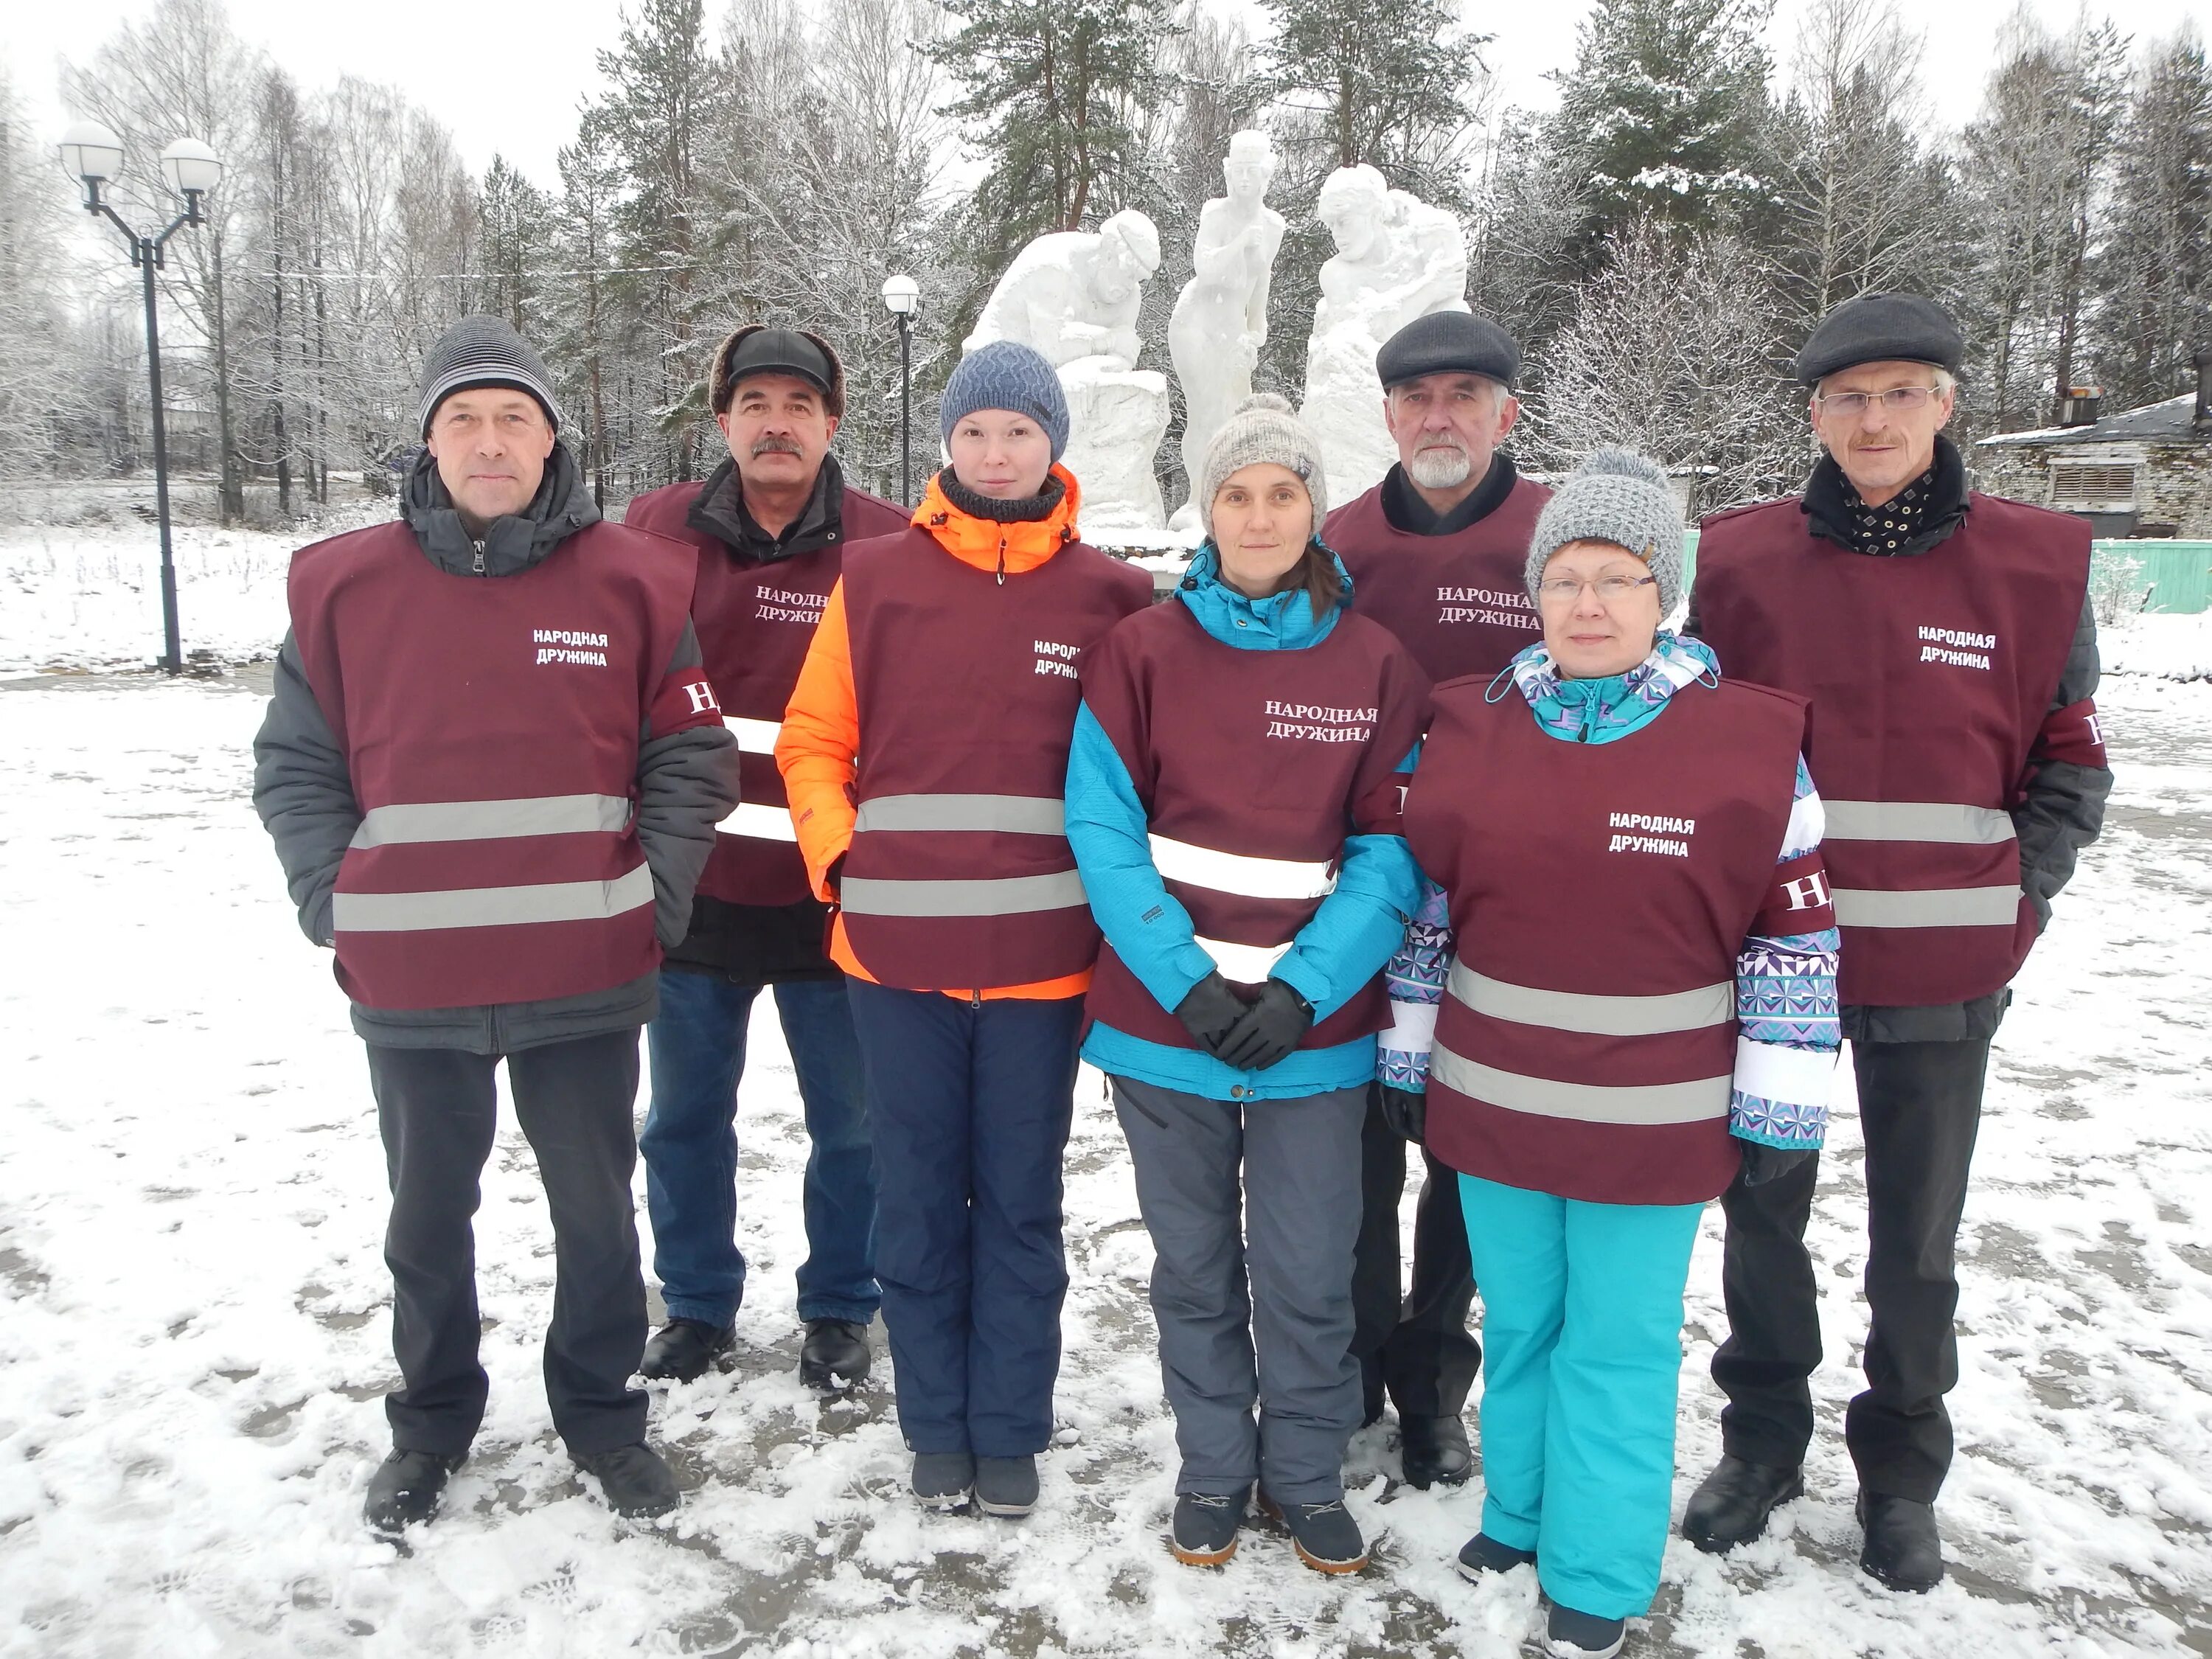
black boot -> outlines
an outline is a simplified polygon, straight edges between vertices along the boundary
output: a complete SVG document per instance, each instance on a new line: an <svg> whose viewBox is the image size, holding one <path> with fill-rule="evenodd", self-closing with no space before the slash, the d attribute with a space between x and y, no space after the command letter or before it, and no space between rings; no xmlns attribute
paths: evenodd
<svg viewBox="0 0 2212 1659"><path fill-rule="evenodd" d="M1474 1463L1465 1425L1458 1416L1428 1416L1401 1413L1401 1468L1407 1484L1425 1491L1435 1483L1457 1486L1469 1479Z"/></svg>
<svg viewBox="0 0 2212 1659"><path fill-rule="evenodd" d="M1188 1565L1223 1565L1237 1553L1238 1533L1249 1498L1249 1490L1231 1495L1187 1493L1178 1495L1173 1515L1170 1547L1176 1559Z"/></svg>
<svg viewBox="0 0 2212 1659"><path fill-rule="evenodd" d="M1297 1558L1307 1566L1328 1575L1347 1575L1363 1571L1369 1565L1369 1552L1355 1520L1350 1516L1340 1499L1312 1504L1279 1503L1262 1492L1259 1503L1263 1512L1280 1522L1291 1534Z"/></svg>
<svg viewBox="0 0 2212 1659"><path fill-rule="evenodd" d="M866 1324L833 1317L805 1321L805 1334L799 1358L799 1376L803 1384L823 1390L857 1383L867 1378L872 1363Z"/></svg>
<svg viewBox="0 0 2212 1659"><path fill-rule="evenodd" d="M701 1321L675 1316L646 1343L640 1365L640 1373L647 1379L691 1382L703 1374L717 1358L731 1351L734 1344L733 1326L715 1327Z"/></svg>
<svg viewBox="0 0 2212 1659"><path fill-rule="evenodd" d="M1932 1505L1902 1498L1861 1491L1856 1500L1856 1515L1865 1536L1860 1563L1862 1570L1890 1589L1925 1594L1943 1578L1945 1571L1938 1529Z"/></svg>
<svg viewBox="0 0 2212 1659"><path fill-rule="evenodd" d="M1764 1534L1771 1511L1780 1504L1803 1494L1801 1468L1755 1463L1726 1454L1690 1498L1681 1526L1681 1534L1704 1553L1723 1553Z"/></svg>
<svg viewBox="0 0 2212 1659"><path fill-rule="evenodd" d="M368 1525L380 1536L397 1536L407 1525L428 1522L435 1515L450 1474L462 1465L465 1456L395 1449L371 1476L365 1497L363 1514Z"/></svg>
<svg viewBox="0 0 2212 1659"><path fill-rule="evenodd" d="M1039 1475L1034 1455L1012 1457L976 1457L972 1492L976 1508L987 1514L1012 1519L1029 1515L1036 1506L1040 1492Z"/></svg>
<svg viewBox="0 0 2212 1659"><path fill-rule="evenodd" d="M939 1510L957 1510L968 1504L975 1478L975 1459L967 1451L954 1452L915 1454L913 1462L911 1480L912 1490L923 1508Z"/></svg>
<svg viewBox="0 0 2212 1659"><path fill-rule="evenodd" d="M680 1495L673 1474L658 1454L641 1442L597 1452L573 1455L575 1464L600 1480L608 1505L617 1516L647 1517L666 1514L679 1507Z"/></svg>

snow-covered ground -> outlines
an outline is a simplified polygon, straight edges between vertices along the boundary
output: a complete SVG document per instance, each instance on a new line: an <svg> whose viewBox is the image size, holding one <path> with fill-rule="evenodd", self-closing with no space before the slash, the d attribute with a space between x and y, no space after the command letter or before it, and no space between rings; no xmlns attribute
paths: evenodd
<svg viewBox="0 0 2212 1659"><path fill-rule="evenodd" d="M580 1488L547 1425L538 1352L552 1289L550 1237L529 1148L508 1124L487 1175L478 1232L491 1413L443 1518L403 1556L363 1536L360 1490L387 1442L378 1396L391 1385L381 1167L362 1062L323 956L301 940L246 792L258 675L194 682L57 674L0 686L0 1655L88 1656L744 1654L750 1656L1511 1656L1541 1622L1531 1574L1468 1585L1451 1558L1479 1522L1480 1487L1421 1493L1399 1486L1386 1427L1354 1442L1351 1501L1377 1551L1362 1577L1325 1581L1262 1532L1220 1573L1178 1567L1162 1542L1174 1462L1143 1290L1151 1254L1100 1079L1086 1074L1067 1167L1072 1272L1057 1438L1038 1515L1024 1523L923 1516L910 1503L886 1382L826 1404L797 1385L793 1297L804 1140L789 1066L771 1017L758 1023L744 1098L744 1241L754 1266L735 1370L658 1395L654 1426L690 1492L672 1525L626 1528ZM1956 1575L1929 1598L1893 1598L1859 1576L1840 1418L1864 1321L1859 1158L1845 1067L1816 1229L1829 1346L1807 1499L1785 1510L1773 1536L1723 1562L1673 1546L1659 1607L1633 1639L1644 1654L1812 1659L2212 1654L2212 685L2115 676L2102 695L2120 778L2111 821L2025 975L1999 1045L1966 1233L1959 1462L1941 1506ZM1722 1318L1715 1213L1692 1270L1677 1504L1717 1451L1717 1399L1704 1373ZM16 591L0 575L0 644L21 662ZM212 625L231 579L211 571L187 586ZM270 623L241 576L234 639Z"/></svg>

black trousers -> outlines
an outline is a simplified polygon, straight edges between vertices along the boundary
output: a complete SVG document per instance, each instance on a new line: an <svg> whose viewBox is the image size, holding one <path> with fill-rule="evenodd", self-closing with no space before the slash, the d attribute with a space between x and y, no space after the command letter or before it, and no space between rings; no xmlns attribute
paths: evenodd
<svg viewBox="0 0 2212 1659"><path fill-rule="evenodd" d="M1987 1041L1853 1044L1863 1140L1869 1248L1864 1285L1871 1320L1863 1359L1868 1388L1852 1400L1846 1413L1845 1440L1865 1492L1933 1503L1952 1461L1953 1433L1943 1397L1957 1382L1955 1245L1978 1121L1990 1047ZM1724 1449L1755 1462L1793 1468L1804 1458L1814 1422L1808 1380L1822 1357L1813 1264L1803 1243L1817 1180L1817 1158L1756 1188L1734 1183L1723 1198L1727 1222L1723 1284L1732 1333L1715 1354L1712 1376L1729 1399L1723 1414Z"/></svg>
<svg viewBox="0 0 2212 1659"><path fill-rule="evenodd" d="M1362 1365L1364 1418L1370 1422L1382 1412L1385 1391L1401 1415L1455 1416L1462 1413L1479 1370L1482 1351L1467 1325L1475 1288L1457 1175L1423 1149L1425 1174L1417 1207L1410 1290L1401 1295L1400 1208L1406 1181L1408 1144L1382 1120L1377 1088L1370 1090L1362 1134L1362 1218L1353 1261L1354 1354Z"/></svg>
<svg viewBox="0 0 2212 1659"><path fill-rule="evenodd" d="M643 1440L648 1397L627 1385L641 1358L647 1324L630 1181L636 1154L632 1113L640 1070L635 1030L526 1048L505 1056L518 1119L537 1156L554 1231L557 1287L544 1349L544 1378L554 1424L572 1453L586 1454ZM465 1452L483 1419L489 1383L481 1364L472 1218L480 1203L480 1174L495 1142L496 1055L369 1044L367 1051L393 1199L385 1252L394 1285L393 1346L404 1385L386 1400L395 1448L449 1455Z"/></svg>

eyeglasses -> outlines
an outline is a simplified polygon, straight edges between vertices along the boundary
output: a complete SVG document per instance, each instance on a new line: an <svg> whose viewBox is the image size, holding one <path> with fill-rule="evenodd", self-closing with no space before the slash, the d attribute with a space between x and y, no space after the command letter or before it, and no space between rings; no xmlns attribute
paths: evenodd
<svg viewBox="0 0 2212 1659"><path fill-rule="evenodd" d="M1845 392L1814 398L1814 401L1823 415L1848 420L1862 416L1871 403L1878 399L1888 412L1903 414L1918 411L1940 395L1940 387L1920 386L1910 386L1889 389L1878 394L1862 392Z"/></svg>
<svg viewBox="0 0 2212 1659"><path fill-rule="evenodd" d="M1609 575L1595 579L1556 578L1543 580L1537 584L1538 594L1546 600L1575 600L1585 587L1595 588L1601 603L1609 605L1626 598L1636 589L1656 583L1656 576L1636 577Z"/></svg>

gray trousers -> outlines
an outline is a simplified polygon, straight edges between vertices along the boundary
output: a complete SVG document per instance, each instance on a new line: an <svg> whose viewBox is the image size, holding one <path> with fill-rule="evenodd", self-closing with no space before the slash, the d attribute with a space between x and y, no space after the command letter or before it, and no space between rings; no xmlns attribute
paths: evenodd
<svg viewBox="0 0 2212 1659"><path fill-rule="evenodd" d="M1115 1077L1115 1109L1131 1148L1140 1210L1157 1254L1150 1294L1158 1324L1164 1389L1176 1420L1180 1493L1239 1494L1255 1480L1278 1501L1315 1504L1342 1497L1342 1455L1361 1418L1360 1366L1353 1355L1352 1253L1362 1213L1360 1136L1368 1097L1364 1085L1293 1100L1224 1103Z"/></svg>

